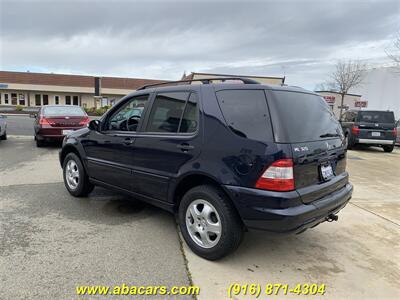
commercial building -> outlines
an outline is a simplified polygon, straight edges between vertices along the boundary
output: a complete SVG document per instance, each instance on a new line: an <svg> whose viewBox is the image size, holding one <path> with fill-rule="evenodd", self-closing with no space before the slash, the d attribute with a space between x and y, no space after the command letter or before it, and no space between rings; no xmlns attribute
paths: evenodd
<svg viewBox="0 0 400 300"><path fill-rule="evenodd" d="M144 85L162 82L162 80L156 80L132 78L104 77L100 77L81 75L51 74L43 73L0 71L0 106L14 106L19 105L25 107L38 107L42 105L78 105L89 108L94 107L101 107L107 105L112 105L122 97L131 92Z"/></svg>
<svg viewBox="0 0 400 300"><path fill-rule="evenodd" d="M316 93L320 94L325 100L331 108L336 117L339 118L340 111L341 107L341 94L337 92L331 91L316 91ZM342 112L351 109L359 109L368 107L368 101L361 99L362 95L352 94L346 94L344 97Z"/></svg>
<svg viewBox="0 0 400 300"><path fill-rule="evenodd" d="M39 107L43 105L77 105L88 108L96 108L114 104L124 96L144 85L165 82L165 80L157 80L133 78L105 77L99 77L83 75L74 75L45 73L23 72L0 71L0 106L15 106L19 105L25 107ZM241 77L250 78L262 83L279 85L284 83L285 77L277 77L255 76L223 74L205 73L192 73L181 79L194 79L230 77Z"/></svg>

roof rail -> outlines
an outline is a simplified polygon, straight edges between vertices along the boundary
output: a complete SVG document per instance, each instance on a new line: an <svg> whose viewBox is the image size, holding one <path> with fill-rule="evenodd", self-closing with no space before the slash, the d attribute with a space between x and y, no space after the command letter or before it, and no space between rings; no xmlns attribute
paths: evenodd
<svg viewBox="0 0 400 300"><path fill-rule="evenodd" d="M156 86L173 85L179 85L183 83L201 82L204 84L210 84L214 82L212 81L221 81L223 82L229 80L240 80L245 84L260 84L260 83L252 79L239 77L215 77L213 78L193 79L174 81L169 81L160 83L145 85L137 89L138 90L143 90L147 88L158 87Z"/></svg>

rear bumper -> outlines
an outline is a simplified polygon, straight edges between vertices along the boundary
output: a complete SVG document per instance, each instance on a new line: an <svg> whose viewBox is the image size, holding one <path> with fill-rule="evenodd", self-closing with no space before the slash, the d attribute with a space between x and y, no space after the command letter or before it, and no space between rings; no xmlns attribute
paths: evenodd
<svg viewBox="0 0 400 300"><path fill-rule="evenodd" d="M335 214L343 208L348 203L352 195L353 187L349 182L341 188L320 199L308 204L303 204L299 199L299 194L295 191L282 193L232 186L225 186L232 198L246 227L250 229L258 229L280 233L288 233L292 232L297 233L304 231L305 229L313 227L326 220L330 214ZM270 208L268 205L269 200L272 203L280 203L283 208L277 207Z"/></svg>
<svg viewBox="0 0 400 300"><path fill-rule="evenodd" d="M36 133L36 137L41 140L42 139L54 139L61 140L63 139L65 135L63 135L63 130L71 130L75 131L83 128L85 127L60 127L56 128L52 127L50 128L42 128L38 129Z"/></svg>
<svg viewBox="0 0 400 300"><path fill-rule="evenodd" d="M371 139L365 139L359 138L361 139L357 139L356 142L362 144L366 144L383 145L393 145L395 142L395 140L389 140Z"/></svg>

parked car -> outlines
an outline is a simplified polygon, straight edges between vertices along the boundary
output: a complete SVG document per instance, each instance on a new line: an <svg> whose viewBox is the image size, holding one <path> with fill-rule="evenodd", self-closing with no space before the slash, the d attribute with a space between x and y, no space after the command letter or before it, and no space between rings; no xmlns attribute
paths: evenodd
<svg viewBox="0 0 400 300"><path fill-rule="evenodd" d="M39 111L31 116L35 118L34 127L34 138L38 147L44 146L45 142L52 141L60 141L68 134L76 130L86 127L89 122L89 118L85 111L81 107L77 106L45 105Z"/></svg>
<svg viewBox="0 0 400 300"><path fill-rule="evenodd" d="M396 138L396 145L400 146L400 119L399 119L396 124L397 135Z"/></svg>
<svg viewBox="0 0 400 300"><path fill-rule="evenodd" d="M4 115L0 115L0 140L7 140L7 117Z"/></svg>
<svg viewBox="0 0 400 300"><path fill-rule="evenodd" d="M343 133L339 123L324 100L317 94L296 87L262 85L247 79L241 79L243 84L230 82L226 77L224 84L211 79L202 79L203 84L185 84L181 82L145 87L123 98L100 119L91 121L89 127L70 134L64 140L60 156L65 186L71 195L79 197L88 195L96 185L115 190L150 203L177 214L181 232L186 242L195 253L207 259L214 260L222 257L239 247L245 229L259 229L281 233L293 232L300 233L325 221L337 220L337 214L350 200L353 188L346 170L346 152ZM144 107L140 114L120 121L121 117L138 107ZM118 119L118 127L113 126Z"/></svg>
<svg viewBox="0 0 400 300"><path fill-rule="evenodd" d="M360 110L350 110L342 114L341 123L346 139L347 148L351 149L358 144L362 144L382 147L385 152L392 152L393 150L397 134L397 130L395 124L394 113L390 111Z"/></svg>

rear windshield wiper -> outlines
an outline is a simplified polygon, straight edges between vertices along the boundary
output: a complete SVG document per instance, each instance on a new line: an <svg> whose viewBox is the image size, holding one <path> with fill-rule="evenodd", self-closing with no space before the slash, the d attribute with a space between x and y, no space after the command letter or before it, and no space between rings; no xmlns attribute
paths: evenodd
<svg viewBox="0 0 400 300"><path fill-rule="evenodd" d="M339 137L341 136L337 133L328 133L320 135L320 138L335 137Z"/></svg>

